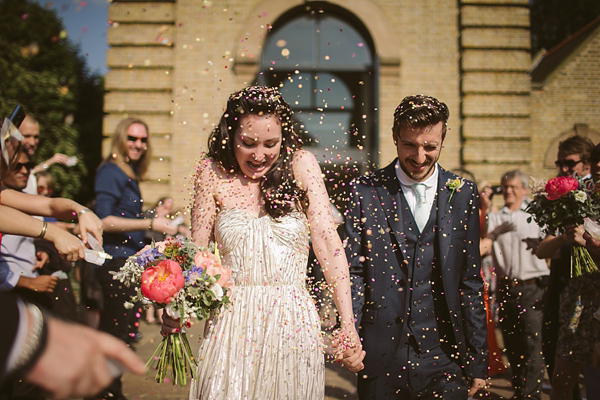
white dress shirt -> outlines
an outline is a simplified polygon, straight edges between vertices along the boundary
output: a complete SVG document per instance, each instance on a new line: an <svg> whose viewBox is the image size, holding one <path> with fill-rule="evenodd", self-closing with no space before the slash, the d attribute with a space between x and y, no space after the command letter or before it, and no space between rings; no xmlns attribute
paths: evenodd
<svg viewBox="0 0 600 400"><path fill-rule="evenodd" d="M429 212L430 212L438 187L438 179L439 173L437 162L434 167L434 171L432 175L424 181L420 182L414 180L407 175L402 169L397 160L396 167L396 175L400 183L406 200L411 211L414 216L414 211L417 199L417 196L411 186L416 183L423 183L426 187L425 193L426 197L426 204L429 208Z"/></svg>

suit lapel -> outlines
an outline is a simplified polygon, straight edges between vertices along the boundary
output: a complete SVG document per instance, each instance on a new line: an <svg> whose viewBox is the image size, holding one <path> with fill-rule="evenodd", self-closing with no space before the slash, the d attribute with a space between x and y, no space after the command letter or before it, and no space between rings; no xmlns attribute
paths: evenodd
<svg viewBox="0 0 600 400"><path fill-rule="evenodd" d="M436 220L437 232L437 241L439 248L440 259L443 263L450 249L452 234L452 224L451 213L450 213L452 204L449 201L451 192L447 189L446 184L447 180L452 178L451 174L446 171L438 165L439 171L439 175L437 197L437 216Z"/></svg>
<svg viewBox="0 0 600 400"><path fill-rule="evenodd" d="M405 241L402 213L400 209L401 202L400 195L402 197L401 188L395 172L396 159L392 163L382 170L381 181L382 179L382 184L377 186L377 191L381 205L386 215L388 223L400 247L405 246Z"/></svg>

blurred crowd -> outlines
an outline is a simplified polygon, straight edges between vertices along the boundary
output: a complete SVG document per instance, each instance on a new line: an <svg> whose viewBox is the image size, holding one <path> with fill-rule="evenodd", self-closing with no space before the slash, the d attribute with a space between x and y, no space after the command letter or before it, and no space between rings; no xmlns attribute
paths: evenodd
<svg viewBox="0 0 600 400"><path fill-rule="evenodd" d="M142 337L138 330L141 317L148 323L160 322L160 310L148 309L144 315L140 303L132 309L125 309L124 304L131 296L133 289L113 281L111 272L118 270L128 258L149 243L177 235L190 236L182 212L174 207L172 198L164 196L152 208L144 209L139 184L146 176L151 158L151 149L148 127L141 119L127 118L120 122L113 136L110 155L99 167L95 179L95 200L88 207L60 197L60 190L52 176L52 170L57 164L68 168L78 161L61 153L39 163L33 161L43 130L33 116L27 114L22 121L4 121L2 136L1 210L0 297L3 308L7 310L10 328L2 337L0 380L0 399L42 399L48 396L56 397L87 396L94 399L122 399L121 374L126 368L140 374L145 367L130 349Z"/></svg>

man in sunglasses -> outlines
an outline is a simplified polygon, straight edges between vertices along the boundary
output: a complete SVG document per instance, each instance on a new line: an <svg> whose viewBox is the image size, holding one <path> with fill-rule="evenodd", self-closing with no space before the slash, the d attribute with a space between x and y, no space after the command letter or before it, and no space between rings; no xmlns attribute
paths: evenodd
<svg viewBox="0 0 600 400"><path fill-rule="evenodd" d="M48 254L37 254L33 238L15 235L3 235L0 258L0 291L14 290L23 298L35 304L51 309L50 297L44 293L52 292L57 283L58 277L46 275L39 275L38 271L49 258ZM17 162L7 175L3 182L6 187L20 192L26 187L31 170L34 166L26 152L22 151Z"/></svg>
<svg viewBox="0 0 600 400"><path fill-rule="evenodd" d="M554 369L559 328L560 295L570 279L570 261L571 253L570 244L563 235L559 236L548 235L540 244L537 251L537 256L541 258L551 258L551 263L549 284L543 309L544 313L542 335L544 359L550 379L552 379ZM573 176L586 179L591 178L590 171L590 158L594 145L590 138L574 135L559 143L557 158L555 164L558 169L558 176ZM584 368L588 397L592 398L589 394L591 387L589 383L590 379L598 379L590 376L592 372ZM582 398L577 384L572 393L574 400Z"/></svg>

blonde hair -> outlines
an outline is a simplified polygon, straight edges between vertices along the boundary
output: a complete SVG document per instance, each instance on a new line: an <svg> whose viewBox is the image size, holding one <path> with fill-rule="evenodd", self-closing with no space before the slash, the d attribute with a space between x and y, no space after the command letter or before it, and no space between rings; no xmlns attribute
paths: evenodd
<svg viewBox="0 0 600 400"><path fill-rule="evenodd" d="M122 119L118 124L112 137L111 146L111 153L104 162L111 162L118 166L128 177L138 180L146 180L151 156L151 142L149 138L149 130L147 124L141 119L133 117ZM134 124L140 124L144 126L148 135L148 140L146 143L146 149L137 162L137 175L130 166L127 154L127 134L129 127Z"/></svg>

